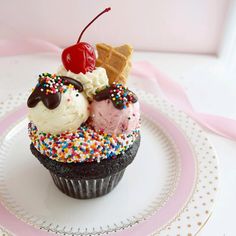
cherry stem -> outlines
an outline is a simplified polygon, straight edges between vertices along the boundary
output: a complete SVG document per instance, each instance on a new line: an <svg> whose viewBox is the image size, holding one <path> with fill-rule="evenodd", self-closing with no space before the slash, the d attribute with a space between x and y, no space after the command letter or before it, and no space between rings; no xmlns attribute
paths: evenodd
<svg viewBox="0 0 236 236"><path fill-rule="evenodd" d="M109 8L107 8L100 13L86 26L81 33L78 39L77 43L79 43L81 39L83 34L90 25L98 18L105 13L111 10L110 6Z"/></svg>

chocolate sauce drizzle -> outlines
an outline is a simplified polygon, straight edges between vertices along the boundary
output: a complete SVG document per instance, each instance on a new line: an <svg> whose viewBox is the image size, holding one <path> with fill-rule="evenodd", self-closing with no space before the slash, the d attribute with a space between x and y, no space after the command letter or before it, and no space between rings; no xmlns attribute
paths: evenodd
<svg viewBox="0 0 236 236"><path fill-rule="evenodd" d="M35 107L38 103L38 102L42 101L45 106L49 109L54 109L59 106L61 99L61 92L59 91L57 91L53 93L47 93L46 90L47 90L45 87L46 80L43 76L39 78L39 82L36 86L34 90L29 97L27 102L27 106L31 108ZM83 90L83 87L81 83L69 77L63 76L58 76L56 77L62 79L62 85L73 85L75 89L76 89L80 92L84 91Z"/></svg>
<svg viewBox="0 0 236 236"><path fill-rule="evenodd" d="M138 100L137 96L131 91L119 84L114 84L109 87L108 87L96 94L94 98L96 101L100 101L104 100L109 99L111 100L115 108L122 110L122 109L126 108L129 104L130 103L136 103Z"/></svg>

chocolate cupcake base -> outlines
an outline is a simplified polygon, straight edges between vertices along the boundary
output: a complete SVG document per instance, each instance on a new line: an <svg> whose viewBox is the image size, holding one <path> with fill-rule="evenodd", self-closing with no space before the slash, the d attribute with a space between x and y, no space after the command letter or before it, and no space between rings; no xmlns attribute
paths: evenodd
<svg viewBox="0 0 236 236"><path fill-rule="evenodd" d="M49 171L51 175L56 186L64 193L71 197L81 199L88 199L98 197L106 194L110 192L118 184L122 177L124 173L126 168L134 159L137 153L140 143L140 135L138 137L130 148L123 153L119 155L114 159L105 159L100 161L99 163L95 161L94 162L72 163L64 163L53 160L42 154L36 149L32 143L31 143L30 147L31 151L37 158Z"/></svg>
<svg viewBox="0 0 236 236"><path fill-rule="evenodd" d="M108 193L115 188L115 187L119 182L123 176L125 169L122 169L124 170L118 172L113 175L107 177L96 179L69 179L57 176L57 175L52 172L50 172L51 175L55 184L58 188L60 190L67 195L74 198L81 199L87 199L99 197L104 195Z"/></svg>

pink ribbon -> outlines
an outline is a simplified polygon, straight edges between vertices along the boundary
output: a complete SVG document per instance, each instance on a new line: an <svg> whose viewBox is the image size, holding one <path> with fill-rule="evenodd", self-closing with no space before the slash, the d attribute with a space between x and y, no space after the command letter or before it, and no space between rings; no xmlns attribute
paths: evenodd
<svg viewBox="0 0 236 236"><path fill-rule="evenodd" d="M153 88L159 87L161 91L162 91L164 95L171 103L176 105L179 109L184 111L186 113L191 117L195 119L196 121L209 130L215 133L230 139L236 140L236 121L228 118L219 116L201 113L195 111L190 103L188 98L184 90L181 86L162 74L151 64L147 62L136 62L133 66L132 74L138 78L136 79L142 80L140 84L144 83L147 84L146 81L148 81L148 88L146 90L151 92L156 95L160 95Z"/></svg>
<svg viewBox="0 0 236 236"><path fill-rule="evenodd" d="M236 121L228 118L219 116L202 113L200 113L194 110L183 88L178 84L168 78L162 74L151 64L147 62L137 62L133 64L132 75L136 77L139 81L138 86L142 89L155 95L160 96L160 95L157 91L158 86L163 94L170 102L174 104L203 126L209 130L215 133L228 138L236 140ZM23 54L27 54L43 52L61 52L62 49L51 43L42 40L36 39L29 39L27 40L17 40L13 41L5 40L0 41L0 56L11 56Z"/></svg>
<svg viewBox="0 0 236 236"><path fill-rule="evenodd" d="M43 40L35 39L26 39L22 40L0 40L0 56L13 56L18 55L35 53L50 52L60 52L62 49L51 43Z"/></svg>

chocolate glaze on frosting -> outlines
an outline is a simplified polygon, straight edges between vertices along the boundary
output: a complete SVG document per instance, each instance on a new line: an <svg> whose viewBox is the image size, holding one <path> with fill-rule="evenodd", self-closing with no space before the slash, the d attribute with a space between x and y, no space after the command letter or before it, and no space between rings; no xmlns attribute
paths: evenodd
<svg viewBox="0 0 236 236"><path fill-rule="evenodd" d="M109 99L111 100L115 108L119 109L121 110L125 108L131 103L136 103L138 100L137 96L131 91L126 88L120 84L114 84L104 89L96 94L94 98L96 101L100 101L104 100Z"/></svg>
<svg viewBox="0 0 236 236"><path fill-rule="evenodd" d="M39 82L36 86L34 90L29 97L27 103L28 107L32 108L36 106L38 103L38 102L42 101L45 106L49 109L54 109L58 106L59 106L61 99L61 93L60 89L54 90L54 92L52 93L48 93L46 88L45 90L45 84L47 83L45 77L41 77L39 78ZM65 85L73 85L75 89L76 89L80 92L84 91L83 90L83 87L81 83L69 77L63 76L58 76L60 77L56 77L61 79L62 86Z"/></svg>

